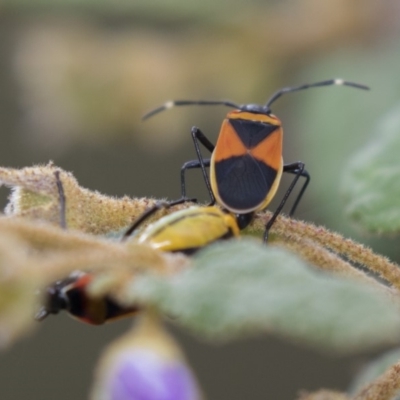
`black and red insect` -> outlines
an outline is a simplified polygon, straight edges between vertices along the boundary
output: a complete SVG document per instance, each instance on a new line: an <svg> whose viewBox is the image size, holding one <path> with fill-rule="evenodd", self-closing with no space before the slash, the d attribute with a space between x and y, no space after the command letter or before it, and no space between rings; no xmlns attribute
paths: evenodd
<svg viewBox="0 0 400 400"><path fill-rule="evenodd" d="M75 271L67 277L52 284L47 287L44 294L44 304L36 315L34 319L41 321L51 314L57 314L63 310L67 311L70 315L79 321L94 325L98 325L125 317L133 315L140 311L139 307L127 307L123 306L109 296L93 297L88 292L89 285L94 280L94 275L90 273L81 271Z"/></svg>
<svg viewBox="0 0 400 400"><path fill-rule="evenodd" d="M183 165L181 172L181 179L182 197L186 199L185 173L187 169L201 168L212 204L217 203L225 209L238 215L239 226L243 229L251 221L255 212L265 209L277 192L283 172L295 175L280 203L265 227L264 240L267 240L269 230L285 204L287 199L301 176L306 179L288 215L293 215L299 203L310 180L310 175L306 170L303 162L284 164L282 156L282 147L283 131L281 122L271 111L270 106L285 93L293 92L315 87L334 85L343 85L366 90L370 89L363 85L338 79L333 79L294 87L282 88L272 95L265 105L249 104L240 105L229 101L188 100L170 101L146 114L142 119L146 119L160 112L176 106L199 105L223 105L235 109L228 113L222 124L216 146L197 127L193 127L191 132L198 159L187 162ZM211 159L204 159L201 153L199 143L212 153ZM210 167L210 176L207 175L206 167Z"/></svg>

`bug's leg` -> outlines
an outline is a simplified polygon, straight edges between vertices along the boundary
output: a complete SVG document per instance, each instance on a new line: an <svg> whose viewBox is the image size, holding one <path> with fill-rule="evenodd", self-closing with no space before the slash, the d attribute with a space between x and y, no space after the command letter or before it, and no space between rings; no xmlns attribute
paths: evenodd
<svg viewBox="0 0 400 400"><path fill-rule="evenodd" d="M60 177L61 171L57 169L54 173L58 194L59 199L60 219L60 227L63 229L67 229L66 216L66 198L62 181ZM37 321L42 321L46 318L51 314L56 314L62 308L54 307L48 304L43 304L39 310L36 314L34 318ZM59 283L55 283L48 286L45 291L46 298L48 298L49 302L54 299L58 300L60 299L59 292L60 292Z"/></svg>
<svg viewBox="0 0 400 400"><path fill-rule="evenodd" d="M199 160L190 160L192 161L185 162L182 167L181 170L181 192L182 198L187 198L186 195L186 188L185 171L189 169L202 168L202 166ZM203 164L204 168L208 168L210 165L210 159L203 159ZM211 202L213 198L212 193L212 192L209 191L210 199ZM215 203L210 203L213 204Z"/></svg>
<svg viewBox="0 0 400 400"><path fill-rule="evenodd" d="M63 185L60 176L60 170L56 170L54 173L56 179L56 183L59 197L60 211L60 226L63 230L67 228L66 217L66 198Z"/></svg>
<svg viewBox="0 0 400 400"><path fill-rule="evenodd" d="M186 198L186 192L185 171L188 169L197 168L201 168L203 176L210 198L210 204L214 204L215 200L214 196L212 192L211 186L208 175L205 168L210 166L210 159L204 159L201 153L199 143L200 143L207 149L212 153L215 147L209 140L201 131L200 129L195 126L191 128L191 133L197 157L198 157L198 163L194 160L186 163L182 166L181 171L181 184L182 198Z"/></svg>
<svg viewBox="0 0 400 400"><path fill-rule="evenodd" d="M125 232L122 237L121 241L123 241L127 239L137 228L149 218L159 210L163 208L168 208L170 203L161 201L159 202L158 202L154 205L143 212L131 225Z"/></svg>
<svg viewBox="0 0 400 400"><path fill-rule="evenodd" d="M162 201L157 202L157 203L143 212L131 225L125 232L122 237L121 241L125 240L143 223L150 217L158 211L164 208L169 208L172 206L184 203L188 201L196 202L196 199L188 199L182 198L175 201L170 202Z"/></svg>
<svg viewBox="0 0 400 400"><path fill-rule="evenodd" d="M308 172L304 169L304 164L300 162L295 162L297 163L288 164L284 165L283 172L285 172L293 174L298 175L300 169L300 176L304 177L306 179L305 180L301 189L289 213L290 218L294 214L301 199L310 181L310 176Z"/></svg>
<svg viewBox="0 0 400 400"><path fill-rule="evenodd" d="M305 170L304 169L305 165L301 161L296 163L290 164L284 167L284 172L291 172L295 174L294 178L282 199L279 205L266 225L265 228L263 239L265 243L268 241L268 237L269 231L278 216L282 210L287 200L294 188L301 175L307 177L305 187L307 183L308 185L309 177L308 173L304 174ZM304 192L305 189L304 184L300 194L301 196ZM296 207L299 200L299 198L294 202ZM289 169L286 171L285 168ZM293 211L293 207L292 209L291 213Z"/></svg>

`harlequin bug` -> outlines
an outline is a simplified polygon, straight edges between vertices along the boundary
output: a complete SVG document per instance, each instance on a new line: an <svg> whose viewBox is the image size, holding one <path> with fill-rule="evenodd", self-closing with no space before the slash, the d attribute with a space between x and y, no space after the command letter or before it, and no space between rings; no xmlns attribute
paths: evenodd
<svg viewBox="0 0 400 400"><path fill-rule="evenodd" d="M176 106L197 105L222 105L236 109L228 113L222 124L217 142L215 146L197 127L193 127L191 132L198 160L193 160L184 164L181 171L181 181L182 197L186 198L185 177L185 170L195 168L201 168L212 204L217 203L227 210L242 218L243 225L250 222L254 213L265 209L276 194L283 172L294 174L295 176L277 208L265 227L264 236L264 242L268 237L268 233L275 220L281 211L300 176L304 177L305 181L289 213L292 217L298 205L310 180L310 176L306 170L303 162L297 162L284 165L282 155L282 143L283 133L281 122L271 111L270 106L283 94L302 90L314 87L334 85L344 85L360 89L369 90L367 86L338 79L333 79L294 87L282 88L272 95L265 105L249 104L239 105L230 101L186 100L170 101L144 115L144 120L160 112ZM203 159L199 146L199 142L212 153L211 159ZM205 167L210 167L210 179L206 172Z"/></svg>

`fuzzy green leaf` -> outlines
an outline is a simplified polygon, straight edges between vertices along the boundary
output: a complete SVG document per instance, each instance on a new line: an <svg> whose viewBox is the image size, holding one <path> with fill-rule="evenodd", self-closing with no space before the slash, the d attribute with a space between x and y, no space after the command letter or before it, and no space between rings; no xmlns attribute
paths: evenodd
<svg viewBox="0 0 400 400"><path fill-rule="evenodd" d="M271 332L321 349L344 352L363 349L397 340L400 332L400 316L394 304L369 287L318 271L305 264L294 255L278 248L263 246L253 240L242 240L238 242L217 244L203 251L196 257L193 268L169 278L149 277L137 278L128 288L130 302L137 299L153 304L169 315L176 317L177 322L210 339L226 340L260 332Z"/></svg>
<svg viewBox="0 0 400 400"><path fill-rule="evenodd" d="M373 137L366 146L361 149L352 159L348 167L343 186L347 202L347 213L363 227L372 232L378 232L391 233L400 231L400 207L399 203L400 193L400 105L394 109L378 123Z"/></svg>

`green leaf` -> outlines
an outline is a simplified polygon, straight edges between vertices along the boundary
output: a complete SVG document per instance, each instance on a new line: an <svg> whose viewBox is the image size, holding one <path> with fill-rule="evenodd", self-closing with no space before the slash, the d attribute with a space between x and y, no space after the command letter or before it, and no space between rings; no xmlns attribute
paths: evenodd
<svg viewBox="0 0 400 400"><path fill-rule="evenodd" d="M355 394L363 387L367 384L374 381L381 375L391 366L396 363L400 360L400 348L395 348L384 354L369 364L365 366L355 378L351 385L350 389L350 393ZM400 400L400 395L394 398L393 400Z"/></svg>
<svg viewBox="0 0 400 400"><path fill-rule="evenodd" d="M354 156L348 166L346 175L343 184L344 192L347 202L346 212L364 228L373 232L391 233L400 232L400 104L377 123L373 138Z"/></svg>
<svg viewBox="0 0 400 400"><path fill-rule="evenodd" d="M316 270L283 249L262 245L252 240L243 240L226 243L220 243L204 250L196 257L193 268L167 279L148 276L136 279L128 288L129 301L139 300L155 305L169 315L176 317L176 321L200 335L213 339L226 340L261 332L271 332L305 344L327 350L343 352L364 349L398 339L400 331L400 316L394 304L369 287Z"/></svg>

